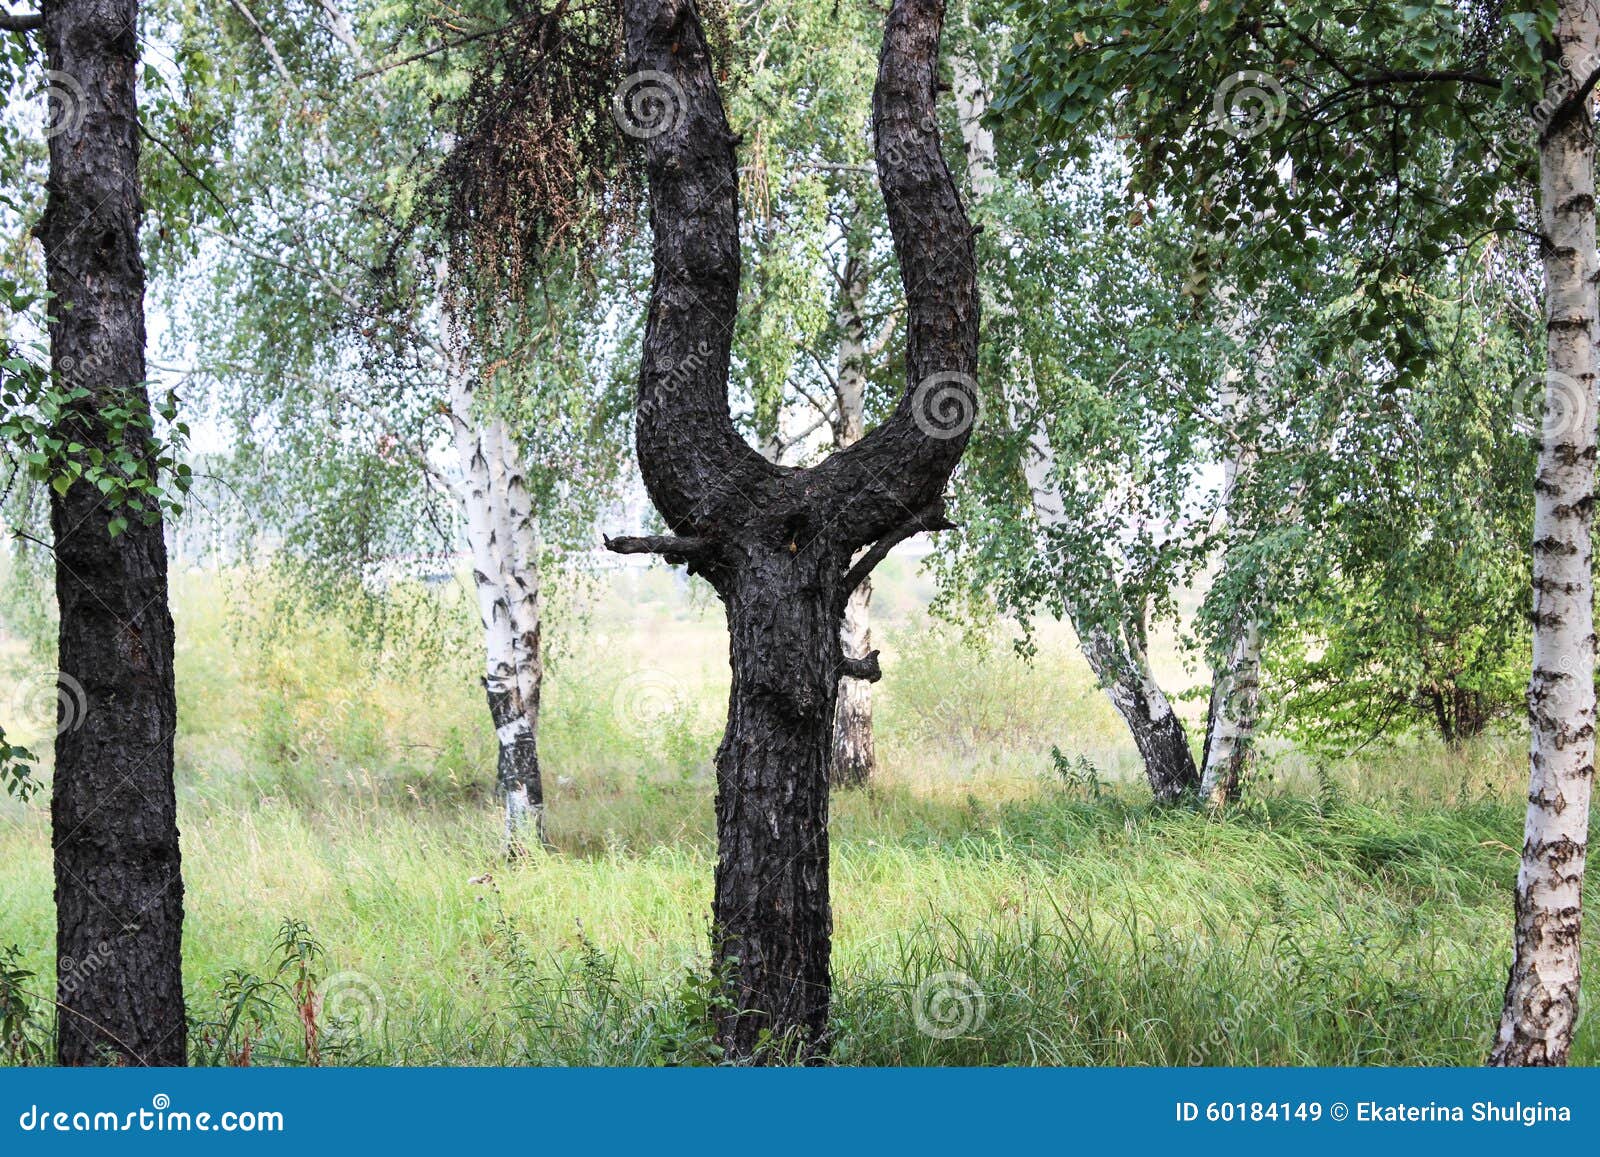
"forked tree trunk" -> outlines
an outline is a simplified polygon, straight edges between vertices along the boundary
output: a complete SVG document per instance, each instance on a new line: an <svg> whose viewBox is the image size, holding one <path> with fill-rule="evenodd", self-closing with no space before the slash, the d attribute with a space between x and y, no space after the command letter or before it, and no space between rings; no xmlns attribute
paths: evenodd
<svg viewBox="0 0 1600 1157"><path fill-rule="evenodd" d="M869 351L865 319L869 255L860 230L852 230L846 242L846 257L840 284L838 319L841 334L835 375L838 412L834 438L836 450L856 444L865 433L865 408ZM840 681L834 724L831 782L840 787L861 787L871 780L876 763L872 727L872 685L869 680L846 677ZM842 631L843 654L862 658L871 651L870 599L871 579L866 580L849 596Z"/></svg>
<svg viewBox="0 0 1600 1157"><path fill-rule="evenodd" d="M504 806L504 846L509 859L525 854L529 840L548 847L537 737L542 671L537 580L531 510L514 442L502 419L478 412L467 367L457 366L452 369L451 424L462 477L459 490L467 518L467 533L485 648L484 684L488 710L497 736L497 792Z"/></svg>
<svg viewBox="0 0 1600 1157"><path fill-rule="evenodd" d="M1546 1065L1566 1063L1578 1012L1581 936L1581 896L1594 765L1595 696L1591 527L1596 455L1595 343L1597 338L1594 131L1585 84L1600 59L1600 4L1593 0L1563 0L1549 57L1560 61L1561 74L1548 85L1549 110L1539 139L1541 224L1547 324L1547 378L1544 422L1536 469L1533 559L1534 614L1533 667L1528 696L1531 729L1529 801L1516 891L1515 952L1491 1064Z"/></svg>
<svg viewBox="0 0 1600 1157"><path fill-rule="evenodd" d="M645 485L673 536L608 540L617 552L656 552L708 578L726 607L732 673L727 730L717 756L718 861L713 912L713 955L728 998L716 1032L729 1058L739 1060L816 1059L828 1046L831 932L828 873L828 779L837 685L841 675L876 677L876 656L845 658L840 635L848 598L893 545L917 531L946 529L942 491L965 446L975 414L978 314L972 232L939 148L935 95L943 0L895 0L887 18L873 114L877 166L908 303L907 384L890 420L809 470L772 465L738 436L728 408L728 374L740 272L735 139L727 125L697 10L691 0L624 0L629 72L655 75L677 114L645 144L656 262L638 388L637 449Z"/></svg>
<svg viewBox="0 0 1600 1157"><path fill-rule="evenodd" d="M166 554L160 510L148 497L113 503L82 478L50 499L59 608L59 664L64 708L56 741L52 812L57 913L58 1057L60 1064L183 1065L187 1057L181 966L183 898L173 773L174 730L173 626L168 607ZM44 6L43 40L48 67L65 79L53 87L48 202L38 233L47 259L52 364L62 389L86 391L60 420L61 437L110 454L117 445L148 466L152 455L145 376L144 273L140 244L137 0L52 0ZM130 416L120 424L104 416L115 406ZM124 517L127 528L113 538L110 523Z"/></svg>

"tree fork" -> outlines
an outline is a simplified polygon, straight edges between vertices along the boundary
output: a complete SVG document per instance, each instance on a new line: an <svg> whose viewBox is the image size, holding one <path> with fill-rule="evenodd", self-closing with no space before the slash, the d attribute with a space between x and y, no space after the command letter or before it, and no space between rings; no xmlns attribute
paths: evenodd
<svg viewBox="0 0 1600 1157"><path fill-rule="evenodd" d="M656 266L641 359L636 429L640 471L670 536L606 540L618 553L658 553L707 577L726 607L732 672L727 728L716 758L718 851L712 926L713 955L727 992L716 1035L731 1060L759 1062L817 1060L828 1050L831 932L828 874L828 793L834 716L840 677L876 673L876 655L845 657L840 636L848 597L897 542L918 531L941 529L944 488L966 445L977 408L978 311L973 234L941 151L936 118L936 67L944 0L896 0L887 16L872 115L878 170L907 300L907 381L896 411L880 426L810 469L776 467L747 444L732 424L727 380L740 276L736 139L728 127L696 8L689 0L624 0L629 73L659 79L676 113L644 143Z"/></svg>

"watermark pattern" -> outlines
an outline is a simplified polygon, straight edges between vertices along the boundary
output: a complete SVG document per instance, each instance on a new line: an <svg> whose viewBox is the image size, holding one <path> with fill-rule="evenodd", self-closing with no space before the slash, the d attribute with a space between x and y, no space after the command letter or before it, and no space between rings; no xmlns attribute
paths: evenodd
<svg viewBox="0 0 1600 1157"><path fill-rule="evenodd" d="M978 983L966 972L947 971L930 975L919 984L913 996L913 1015L918 1030L929 1037L946 1040L969 1034L981 1029L986 1020L987 1004L985 995Z"/></svg>
<svg viewBox="0 0 1600 1157"><path fill-rule="evenodd" d="M652 388L638 401L639 420L647 420L657 410L681 391L702 378L714 364L715 351L709 342L702 341L680 360L664 359L660 365L660 376L650 383Z"/></svg>
<svg viewBox="0 0 1600 1157"><path fill-rule="evenodd" d="M935 118L929 115L908 126L904 131L891 133L885 136L881 143L881 153L877 157L878 164L890 169L898 168L904 165L914 150L926 147L925 138L936 135L938 126Z"/></svg>
<svg viewBox="0 0 1600 1157"><path fill-rule="evenodd" d="M612 109L614 120L626 135L641 140L647 140L674 130L682 120L687 106L686 98L680 83L670 74L656 70L644 70L625 77L613 94Z"/></svg>
<svg viewBox="0 0 1600 1157"><path fill-rule="evenodd" d="M57 966L59 999L61 1003L70 1007L74 996L83 989L112 957L112 948L109 942L101 941L82 960L66 956L58 957Z"/></svg>
<svg viewBox="0 0 1600 1157"><path fill-rule="evenodd" d="M913 417L918 427L929 437L946 440L966 435L981 418L981 401L976 381L969 375L951 371L932 374L919 383L911 398Z"/></svg>
<svg viewBox="0 0 1600 1157"><path fill-rule="evenodd" d="M1593 405L1589 389L1571 377L1553 369L1543 374L1531 376L1521 381L1513 393L1513 422L1516 433L1542 440L1558 440L1578 436L1593 419Z"/></svg>
<svg viewBox="0 0 1600 1157"><path fill-rule="evenodd" d="M1270 74L1257 70L1244 70L1230 75L1219 86L1214 95L1212 110L1212 123L1227 135L1239 140L1248 140L1282 124L1287 114L1287 99L1281 83Z"/></svg>
<svg viewBox="0 0 1600 1157"><path fill-rule="evenodd" d="M345 971L329 977L321 991L322 1012L329 1024L362 1036L381 1033L386 1023L387 1004L383 989L373 980L361 972Z"/></svg>
<svg viewBox="0 0 1600 1157"><path fill-rule="evenodd" d="M44 136L48 139L64 133L75 133L82 123L86 109L86 94L83 84L72 74L57 70L47 70L44 74L46 84L42 91L47 100L47 112Z"/></svg>
<svg viewBox="0 0 1600 1157"><path fill-rule="evenodd" d="M14 690L11 700L12 714L42 731L53 727L57 736L76 730L85 722L88 710L87 694L80 682L70 675L58 671L38 672L22 680Z"/></svg>
<svg viewBox="0 0 1600 1157"><path fill-rule="evenodd" d="M657 670L647 669L632 673L621 681L613 694L612 705L615 718L625 731L639 737L652 735L662 723L683 712L684 704L677 681L667 673Z"/></svg>

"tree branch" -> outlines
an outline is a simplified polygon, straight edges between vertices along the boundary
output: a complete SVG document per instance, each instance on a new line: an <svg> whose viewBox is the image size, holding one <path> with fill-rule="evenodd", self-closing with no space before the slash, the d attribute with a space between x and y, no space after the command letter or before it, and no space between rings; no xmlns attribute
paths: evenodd
<svg viewBox="0 0 1600 1157"><path fill-rule="evenodd" d="M692 531L717 522L721 506L744 503L744 494L777 472L735 430L729 407L728 380L741 274L736 137L728 125L715 79L713 57L691 0L624 0L629 86L618 98L624 132L643 141L653 234L653 272L637 394L636 440L640 470L653 503L673 530ZM693 431L693 453L686 453L685 431Z"/></svg>
<svg viewBox="0 0 1600 1157"><path fill-rule="evenodd" d="M1600 78L1600 67L1596 67L1573 92L1569 93L1551 113L1547 121L1540 130L1540 140L1545 141L1558 128L1562 126L1585 105Z"/></svg>
<svg viewBox="0 0 1600 1157"><path fill-rule="evenodd" d="M235 229L240 228L230 206L198 172L164 140L153 134L141 119L138 126L142 135L167 153L179 166L187 176L219 206L225 216Z"/></svg>
<svg viewBox="0 0 1600 1157"><path fill-rule="evenodd" d="M855 590L899 543L919 532L932 532L955 529L956 525L945 517L945 505L942 498L877 540L846 573L844 588L847 596Z"/></svg>
<svg viewBox="0 0 1600 1157"><path fill-rule="evenodd" d="M695 537L663 536L603 536L604 548L617 554L660 554L666 562L673 565L703 560L711 551L714 544L710 539Z"/></svg>
<svg viewBox="0 0 1600 1157"><path fill-rule="evenodd" d="M898 404L886 421L812 470L816 492L831 491L851 499L832 527L838 538L860 546L893 533L905 511L921 510L938 500L968 441L981 404L976 380L979 318L975 248L972 228L942 151L938 127L938 51L945 6L943 0L895 0L888 13L873 100L873 130L876 164L905 301L905 386Z"/></svg>
<svg viewBox="0 0 1600 1157"><path fill-rule="evenodd" d="M877 683L881 678L882 673L879 661L880 651L875 649L859 659L845 655L840 666L840 671L844 676Z"/></svg>
<svg viewBox="0 0 1600 1157"><path fill-rule="evenodd" d="M14 13L0 12L0 31L24 33L41 29L43 25L43 17L41 13Z"/></svg>

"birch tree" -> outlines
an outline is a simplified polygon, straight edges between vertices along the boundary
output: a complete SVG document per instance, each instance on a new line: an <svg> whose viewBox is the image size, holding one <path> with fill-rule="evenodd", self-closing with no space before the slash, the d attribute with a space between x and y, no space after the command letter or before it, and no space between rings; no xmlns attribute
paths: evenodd
<svg viewBox="0 0 1600 1157"><path fill-rule="evenodd" d="M1600 73L1600 5L1592 0L1563 0L1547 46L1545 92L1538 108L1539 220L1545 294L1547 384L1534 489L1533 566L1533 670L1528 692L1531 739L1529 804L1516 895L1515 950L1491 1064L1565 1064L1578 1014L1582 920L1581 898L1594 767L1595 705L1591 520L1596 478L1596 299L1595 146L1591 91Z"/></svg>
<svg viewBox="0 0 1600 1157"><path fill-rule="evenodd" d="M1359 237L1363 303L1352 335L1380 343L1401 377L1419 360L1413 280L1488 233L1534 232L1545 279L1545 412L1534 492L1533 657L1528 699L1531 739L1529 812L1517 892L1515 953L1492 1061L1505 1064L1564 1063L1577 1011L1582 880L1593 763L1592 579L1588 534L1594 482L1594 245L1591 92L1596 75L1596 14L1591 0L1488 6L1374 4L1346 16L1288 4L1100 6L1017 0L1011 8L1024 34L997 108L1033 120L1036 168L1077 151L1086 119L1121 118L1143 192L1161 190L1229 236L1251 237L1256 254L1321 245L1329 236ZM1263 277L1253 261L1232 267L1248 290ZM1277 166L1288 156L1295 180L1283 182ZM1522 211L1530 199L1538 206L1536 223Z"/></svg>
<svg viewBox="0 0 1600 1157"><path fill-rule="evenodd" d="M480 65L491 36L468 40L480 51L464 63L398 14L321 5L313 15L332 39L307 37L304 29L230 1L232 21L196 22L189 31L250 77L225 102L235 141L280 121L284 106L297 110L292 150L239 149L212 162L228 172L229 212L207 223L201 260L232 310L225 320L195 300L181 303L204 359L194 370L233 425L241 485L255 493L253 517L280 532L297 583L348 590L352 579L375 584L396 555L449 553L464 538L482 642L481 678L497 748L495 790L502 803L507 853L548 842L537 736L543 674L540 562L549 545L581 542L618 471L621 455L606 445L617 408L604 402L607 366L586 341L605 321L596 282L561 271L486 343L468 322L478 303L444 258L428 258L428 224L397 250L398 218L427 176L416 155L446 137L453 125L438 96ZM388 39L390 19L400 19L401 47L380 61L365 46ZM282 203L297 196L313 207L309 213L284 213ZM267 66L250 75L252 58Z"/></svg>

